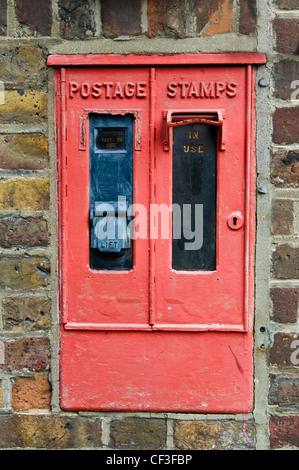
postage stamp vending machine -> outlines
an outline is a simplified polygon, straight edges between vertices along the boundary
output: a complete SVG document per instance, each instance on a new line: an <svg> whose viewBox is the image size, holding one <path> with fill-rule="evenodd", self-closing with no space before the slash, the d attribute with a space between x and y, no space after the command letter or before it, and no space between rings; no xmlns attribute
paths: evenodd
<svg viewBox="0 0 299 470"><path fill-rule="evenodd" d="M59 249L60 371L61 407L66 410L109 411L144 411L244 413L253 409L253 350L255 209L255 68L266 60L262 54L236 53L162 56L78 55L49 56L47 65L55 67L55 101L57 161L57 196Z"/></svg>

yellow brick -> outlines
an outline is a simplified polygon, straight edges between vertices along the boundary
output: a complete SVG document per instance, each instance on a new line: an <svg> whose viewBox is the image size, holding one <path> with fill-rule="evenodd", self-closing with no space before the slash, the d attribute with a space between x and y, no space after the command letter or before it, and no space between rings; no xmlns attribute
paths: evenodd
<svg viewBox="0 0 299 470"><path fill-rule="evenodd" d="M49 207L49 180L40 178L29 178L27 179L22 178L18 179L13 179L5 181L0 181L0 210L4 211L9 210L25 210L29 211L42 210L47 210Z"/></svg>
<svg viewBox="0 0 299 470"><path fill-rule="evenodd" d="M46 58L42 50L38 47L26 45L18 47L8 44L4 45L4 41L2 41L0 59L0 76L7 89L14 89L18 90L23 88L27 90L40 90L47 85L47 75Z"/></svg>
<svg viewBox="0 0 299 470"><path fill-rule="evenodd" d="M50 264L48 259L44 257L12 257L10 258L0 257L0 288L8 288L16 290L33 290L40 287L47 286L49 282L50 268Z"/></svg>
<svg viewBox="0 0 299 470"><path fill-rule="evenodd" d="M10 134L0 135L0 168L9 169L41 169L47 167L48 163L48 140L47 136L40 133L23 133L21 134Z"/></svg>
<svg viewBox="0 0 299 470"><path fill-rule="evenodd" d="M29 92L21 93L16 90L6 90L4 96L4 104L0 105L0 123L19 122L17 123L23 122L25 123L45 120L46 116L46 94L42 92Z"/></svg>
<svg viewBox="0 0 299 470"><path fill-rule="evenodd" d="M7 136L3 136L10 138L10 143L9 141L10 149L17 153L24 153L31 156L35 157L46 156L48 155L48 141L47 136L36 133L31 133L33 134L27 133L29 134L16 134Z"/></svg>

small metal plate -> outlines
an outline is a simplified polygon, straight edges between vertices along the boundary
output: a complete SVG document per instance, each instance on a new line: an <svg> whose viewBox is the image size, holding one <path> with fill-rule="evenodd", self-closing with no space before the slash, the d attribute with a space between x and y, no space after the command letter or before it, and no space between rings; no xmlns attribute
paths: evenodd
<svg viewBox="0 0 299 470"><path fill-rule="evenodd" d="M98 149L103 150L111 150L109 151L118 150L122 150L126 148L125 141L125 129L114 128L104 128L98 130L97 145Z"/></svg>

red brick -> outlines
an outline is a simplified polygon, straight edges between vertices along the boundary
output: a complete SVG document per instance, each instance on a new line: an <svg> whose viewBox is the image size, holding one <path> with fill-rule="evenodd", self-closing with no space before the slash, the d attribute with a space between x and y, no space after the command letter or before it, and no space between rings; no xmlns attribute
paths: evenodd
<svg viewBox="0 0 299 470"><path fill-rule="evenodd" d="M5 364L0 366L1 370L6 371L21 371L24 369L28 369L29 371L38 372L46 370L49 366L50 352L50 343L48 338L40 337L42 338L31 337L33 338L20 338L5 342Z"/></svg>
<svg viewBox="0 0 299 470"><path fill-rule="evenodd" d="M273 142L277 144L293 144L298 142L299 128L299 107L290 107L286 108L277 108L274 114L273 119Z"/></svg>
<svg viewBox="0 0 299 470"><path fill-rule="evenodd" d="M293 201L285 199L278 199L273 201L272 208L272 235L289 235L293 234L294 215L293 210Z"/></svg>
<svg viewBox="0 0 299 470"><path fill-rule="evenodd" d="M286 244L276 246L272 256L272 266L274 278L279 279L299 279L299 248Z"/></svg>
<svg viewBox="0 0 299 470"><path fill-rule="evenodd" d="M217 10L210 16L208 23L204 28L202 32L203 35L208 35L210 36L218 34L222 34L230 32L233 30L233 6L234 8L233 0L224 0ZM198 25L201 20L200 15L199 18L196 18L196 24Z"/></svg>
<svg viewBox="0 0 299 470"><path fill-rule="evenodd" d="M292 87L293 82L299 80L299 62L292 61L288 60L284 60L274 65L274 74L273 74L275 82L275 97L279 99L285 100L289 100L292 98L292 94L296 94L296 99L298 99L297 90L299 87L297 84Z"/></svg>
<svg viewBox="0 0 299 470"><path fill-rule="evenodd" d="M48 236L47 223L44 219L31 217L27 218L15 217L5 217L0 219L0 247L9 248L16 246L31 247L44 246L48 246Z"/></svg>
<svg viewBox="0 0 299 470"><path fill-rule="evenodd" d="M240 3L240 16L239 31L241 34L245 34L248 35L254 33L256 28L257 13L256 0L240 0L239 5Z"/></svg>
<svg viewBox="0 0 299 470"><path fill-rule="evenodd" d="M195 0L193 3L193 8L191 12L194 16L196 21L196 33L199 34L208 26L211 19L214 14L224 5L225 1L223 0L212 0L208 2L204 0ZM223 11L224 16L228 11ZM230 3L227 8L230 9Z"/></svg>
<svg viewBox="0 0 299 470"><path fill-rule="evenodd" d="M95 0L76 0L76 2L69 0L58 0L58 11L61 22L60 25L61 34L64 39L84 39L94 35L96 31L95 14Z"/></svg>
<svg viewBox="0 0 299 470"><path fill-rule="evenodd" d="M276 187L295 188L299 187L299 151L277 151L272 154L271 165L271 181Z"/></svg>
<svg viewBox="0 0 299 470"><path fill-rule="evenodd" d="M131 35L133 36L141 34L141 0L136 0L133 2L130 0L101 0L101 12L103 33L105 37L113 38L124 35Z"/></svg>
<svg viewBox="0 0 299 470"><path fill-rule="evenodd" d="M275 375L271 374L270 379L269 402L270 405L276 405L290 408L291 409L298 407L299 399L299 377L294 375L289 374L283 375Z"/></svg>
<svg viewBox="0 0 299 470"><path fill-rule="evenodd" d="M161 36L181 38L185 37L186 33L186 13L185 2L178 0L148 0L148 32L150 37L155 36Z"/></svg>
<svg viewBox="0 0 299 470"><path fill-rule="evenodd" d="M21 410L23 411L35 409L50 409L51 397L51 388L50 384L46 375L39 375L32 377L18 377L14 378L12 390L12 408L15 410Z"/></svg>
<svg viewBox="0 0 299 470"><path fill-rule="evenodd" d="M276 48L278 52L285 54L290 54L299 55L299 19L295 18L276 18L274 21L274 28L276 35Z"/></svg>
<svg viewBox="0 0 299 470"><path fill-rule="evenodd" d="M297 365L293 363L293 355L296 355L296 347L294 350L294 342L299 341L299 335L295 333L288 333L280 332L275 334L273 344L270 350L269 360L271 365L282 367L293 367Z"/></svg>
<svg viewBox="0 0 299 470"><path fill-rule="evenodd" d="M271 297L273 305L273 312L272 316L273 320L281 324L293 323L297 323L297 317L299 298L299 289L293 288L272 288L270 292Z"/></svg>
<svg viewBox="0 0 299 470"><path fill-rule="evenodd" d="M271 449L279 449L287 446L295 448L299 448L299 416L271 416L270 421L270 445Z"/></svg>
<svg viewBox="0 0 299 470"><path fill-rule="evenodd" d="M51 0L15 0L16 8L16 15L19 22L26 25L30 29L30 33L33 35L37 33L43 36L51 36L52 18L52 5Z"/></svg>

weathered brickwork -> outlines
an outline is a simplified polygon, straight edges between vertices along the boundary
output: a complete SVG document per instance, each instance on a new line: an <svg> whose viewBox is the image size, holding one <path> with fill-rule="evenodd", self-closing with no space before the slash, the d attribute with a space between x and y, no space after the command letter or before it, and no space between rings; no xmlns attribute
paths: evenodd
<svg viewBox="0 0 299 470"><path fill-rule="evenodd" d="M279 144L294 144L298 141L299 126L298 122L299 116L299 108L295 107L288 108L277 108L274 114L273 121L273 139L274 143Z"/></svg>
<svg viewBox="0 0 299 470"><path fill-rule="evenodd" d="M201 35L205 36L208 35L221 34L236 31L246 35L255 34L256 22L256 1L241 0L240 4L240 14L237 21L234 21L234 4L233 0L214 0L208 3L201 0L197 0L193 2L182 2L175 0L170 1L156 0L149 0L148 5L148 33L150 37L157 36L161 36L181 38L192 35L198 36ZM188 22L188 18L191 18L192 28Z"/></svg>
<svg viewBox="0 0 299 470"><path fill-rule="evenodd" d="M283 60L275 64L274 69L275 91L275 97L279 99L286 100L290 100L295 91L296 96L298 96L296 90L297 86L292 84L298 79L299 73L299 62L287 60Z"/></svg>
<svg viewBox="0 0 299 470"><path fill-rule="evenodd" d="M28 448L41 449L68 449L101 448L101 418L93 418L77 417L72 415L68 417L64 416L50 416L47 414L16 414L0 415L0 449Z"/></svg>
<svg viewBox="0 0 299 470"><path fill-rule="evenodd" d="M270 433L271 439L270 441L271 449L280 449L286 447L299 448L299 435L298 431L299 427L299 416L272 416L270 422Z"/></svg>
<svg viewBox="0 0 299 470"><path fill-rule="evenodd" d="M4 364L0 364L0 370L5 372L20 371L25 370L33 372L39 372L47 370L49 366L50 352L50 348L49 339L44 337L23 337L12 340L8 340L4 342Z"/></svg>
<svg viewBox="0 0 299 470"><path fill-rule="evenodd" d="M154 419L129 418L129 419L120 420L111 422L110 446L117 449L161 449L165 449L166 445L166 420Z"/></svg>
<svg viewBox="0 0 299 470"><path fill-rule="evenodd" d="M160 0L150 0L148 3L148 28L150 37L159 35L171 37L182 37L186 36L186 16L184 15L185 9L185 2L178 2L177 0L173 0L169 2L164 2Z"/></svg>
<svg viewBox="0 0 299 470"><path fill-rule="evenodd" d="M30 123L37 123L46 119L46 95L44 92L34 91L36 92L30 91L26 92L20 89L21 90L7 90L5 93L5 102L2 106L2 112L0 116L0 123L21 123L25 122Z"/></svg>
<svg viewBox="0 0 299 470"><path fill-rule="evenodd" d="M103 33L105 37L110 38L121 36L134 35L132 36L141 35L141 0L137 0L134 2L127 0L120 2L117 0L103 0L101 3L101 16L103 27Z"/></svg>
<svg viewBox="0 0 299 470"><path fill-rule="evenodd" d="M296 342L298 335L295 333L289 333L279 332L274 335L274 341L272 347L270 351L269 360L271 365L276 366L283 368L287 367L291 367L296 364L295 357L296 359L297 353L291 354L296 348Z"/></svg>
<svg viewBox="0 0 299 470"><path fill-rule="evenodd" d="M294 204L292 200L284 199L276 199L272 206L272 235L292 235L294 227Z"/></svg>
<svg viewBox="0 0 299 470"><path fill-rule="evenodd" d="M287 407L289 408L298 409L299 379L298 375L287 374L281 375L282 374L274 375L274 374L270 376L269 405L278 405L286 408Z"/></svg>
<svg viewBox="0 0 299 470"><path fill-rule="evenodd" d="M0 72L1 80L5 82L5 89L18 89L20 97L24 92L26 90L39 90L37 91L47 90L47 80L46 53L41 48L34 45L20 45L16 47L10 46L6 44L0 44Z"/></svg>
<svg viewBox="0 0 299 470"><path fill-rule="evenodd" d="M275 278L280 279L297 279L299 274L299 247L294 247L288 244L280 244L275 247L273 255L273 274Z"/></svg>
<svg viewBox="0 0 299 470"><path fill-rule="evenodd" d="M28 170L43 169L48 166L48 140L47 136L40 133L22 133L18 134L10 134L0 135L0 168L5 169L18 170Z"/></svg>
<svg viewBox="0 0 299 470"><path fill-rule="evenodd" d="M0 3L0 34L1 36L5 36L7 32L7 0L1 0Z"/></svg>
<svg viewBox="0 0 299 470"><path fill-rule="evenodd" d="M0 287L4 289L23 290L33 290L40 287L47 286L49 282L50 264L48 259L44 257L31 257L27 256L21 257L9 257L7 256L0 259Z"/></svg>
<svg viewBox="0 0 299 470"><path fill-rule="evenodd" d="M276 285L270 288L272 329L269 357L270 375L269 402L271 413L269 428L271 449L298 448L298 409L299 397L298 384L299 344L298 340L299 284L298 255L299 251L298 214L297 208L299 196L298 190L299 174L299 130L298 123L299 55L299 6L296 0L274 0L277 10L273 24L275 49L274 54L273 81L273 95L276 107L273 114L273 142L270 168L271 172L272 194L272 278Z"/></svg>
<svg viewBox="0 0 299 470"><path fill-rule="evenodd" d="M52 18L52 9L51 0L16 0L15 2L17 19L22 27L24 24L27 28L29 35L34 35L38 34L42 36L51 36Z"/></svg>
<svg viewBox="0 0 299 470"><path fill-rule="evenodd" d="M95 16L95 0L81 1L73 2L69 0L58 0L58 7L60 22L60 30L61 34L64 39L84 39L94 35L96 31Z"/></svg>
<svg viewBox="0 0 299 470"><path fill-rule="evenodd" d="M26 297L23 296L19 297L4 297L2 301L2 309L3 329L4 331L19 332L24 332L40 330L47 330L51 324L50 314L51 302L47 297L31 296Z"/></svg>
<svg viewBox="0 0 299 470"><path fill-rule="evenodd" d="M271 164L271 180L274 185L279 188L299 188L299 150L295 149L293 150L289 150L277 150L273 151L272 155Z"/></svg>
<svg viewBox="0 0 299 470"><path fill-rule="evenodd" d="M22 247L47 246L49 238L48 235L47 223L44 219L30 217L26 218L14 217L4 217L0 219L0 247L9 248L16 246Z"/></svg>
<svg viewBox="0 0 299 470"><path fill-rule="evenodd" d="M251 34L255 32L256 25L257 15L256 1L245 0L241 0L240 3L240 27L239 29L240 33L245 34Z"/></svg>
<svg viewBox="0 0 299 470"><path fill-rule="evenodd" d="M37 375L33 377L18 377L14 378L13 382L12 395L12 406L15 411L20 410L24 411L36 409L42 409L49 410L51 401L51 388L48 379L47 375Z"/></svg>
<svg viewBox="0 0 299 470"><path fill-rule="evenodd" d="M272 288L270 293L273 304L273 313L272 311L273 320L279 323L285 324L290 323L296 323L298 314L299 302L299 288L284 288Z"/></svg>
<svg viewBox="0 0 299 470"><path fill-rule="evenodd" d="M6 181L0 181L0 211L14 211L18 210L23 211L30 211L47 210L49 207L49 180L40 178L13 178Z"/></svg>
<svg viewBox="0 0 299 470"><path fill-rule="evenodd" d="M0 80L5 86L4 103L0 105L0 449L105 449L128 450L136 449L188 451L193 450L237 450L299 448L298 404L299 400L298 370L299 366L299 31L299 0L274 0L270 2L251 0L97 0L78 1L62 0L0 0ZM268 340L257 344L256 355L262 354L264 388L256 398L257 418L255 422L255 408L249 415L189 415L158 413L93 413L87 416L82 413L68 413L60 409L58 360L59 344L57 305L57 210L54 111L54 78L46 63L48 54L131 53L160 54L190 51L195 53L224 52L268 52L268 68L271 72L269 102L257 103L271 121L272 134L262 136L269 142L269 168L264 175L268 183L269 203L262 215L262 223L267 223L268 237L264 247L269 262L264 273L256 272L257 280L269 275L268 288L262 293L269 309L262 314L269 319L260 329L258 307L255 314L258 328ZM258 163L267 157L257 151ZM264 40L272 25L273 35ZM266 421L259 421L262 413ZM262 367L258 361L256 371Z"/></svg>
<svg viewBox="0 0 299 470"><path fill-rule="evenodd" d="M248 442L243 432L243 425L242 421L238 424L229 422L204 422L182 421L175 424L174 433L174 441L177 449L186 450L190 449L201 450L249 450L253 448L254 438L254 427L248 423L246 427L246 434Z"/></svg>
<svg viewBox="0 0 299 470"><path fill-rule="evenodd" d="M291 54L298 55L299 53L298 41L299 37L299 19L295 18L276 18L274 22L274 28L276 35L276 46L277 52L284 54Z"/></svg>

